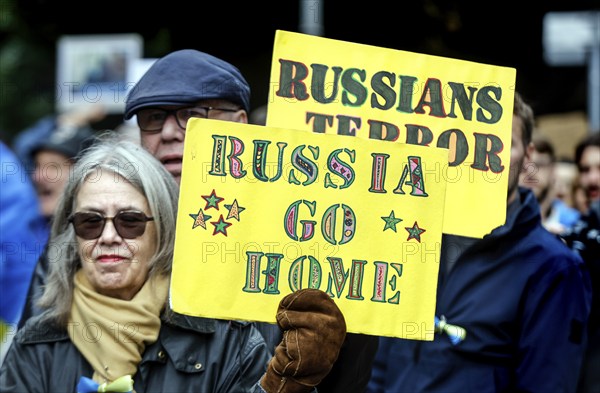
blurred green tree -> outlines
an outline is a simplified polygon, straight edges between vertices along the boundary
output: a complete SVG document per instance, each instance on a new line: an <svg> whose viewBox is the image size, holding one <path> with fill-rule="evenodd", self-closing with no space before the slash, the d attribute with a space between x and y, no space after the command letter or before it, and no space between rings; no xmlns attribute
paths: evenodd
<svg viewBox="0 0 600 393"><path fill-rule="evenodd" d="M19 8L16 0L0 0L0 135L2 140L10 144L17 133L36 122L40 118L53 112L54 108L55 48L53 44L56 38L56 31L51 24L37 27L26 25L19 14Z"/></svg>

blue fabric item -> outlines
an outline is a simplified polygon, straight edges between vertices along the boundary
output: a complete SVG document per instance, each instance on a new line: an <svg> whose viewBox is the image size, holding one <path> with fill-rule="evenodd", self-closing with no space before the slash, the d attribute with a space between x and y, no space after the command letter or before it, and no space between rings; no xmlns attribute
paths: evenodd
<svg viewBox="0 0 600 393"><path fill-rule="evenodd" d="M49 235L46 221L40 211L37 197L30 178L23 168L22 164L13 151L0 141L1 176L0 183L0 317L6 324L16 324L21 315L32 274L37 261L45 246Z"/></svg>
<svg viewBox="0 0 600 393"><path fill-rule="evenodd" d="M572 227L578 221L582 214L576 209L571 207L559 199L554 199L552 206L552 210L556 210L558 213L558 219L559 223L568 228Z"/></svg>
<svg viewBox="0 0 600 393"><path fill-rule="evenodd" d="M133 390L133 381L131 376L127 375L122 377L111 383L100 384L93 380L93 379L82 376L79 381L77 385L77 393L85 393L108 392L116 392L131 393Z"/></svg>
<svg viewBox="0 0 600 393"><path fill-rule="evenodd" d="M250 111L250 87L240 71L234 66L211 55L195 50L187 49L173 52L156 61L141 78L128 95L126 100L125 119L129 119L141 108L165 105L183 105L196 103L197 101L209 99L224 99L240 105L248 112Z"/></svg>
<svg viewBox="0 0 600 393"><path fill-rule="evenodd" d="M590 277L581 258L574 253L557 237L542 228L538 205L531 190L519 189L520 204L509 209L506 224L496 229L486 236L459 249L461 253L452 269L445 269L444 241L453 235L443 235L442 252L436 297L436 315L443 315L453 324L463 327L467 332L464 341L454 345L445 334L434 334L432 341L424 341L381 337L367 392L575 392L587 340L586 326L591 306L591 290Z"/></svg>
<svg viewBox="0 0 600 393"><path fill-rule="evenodd" d="M99 384L93 380L89 378L85 377L81 377L77 385L77 392L80 393L89 393L98 392L98 390Z"/></svg>

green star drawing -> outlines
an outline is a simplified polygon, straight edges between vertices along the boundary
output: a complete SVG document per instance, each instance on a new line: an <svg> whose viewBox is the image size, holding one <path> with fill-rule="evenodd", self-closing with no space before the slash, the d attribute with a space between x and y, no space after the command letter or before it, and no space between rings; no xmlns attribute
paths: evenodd
<svg viewBox="0 0 600 393"><path fill-rule="evenodd" d="M219 210L219 208L218 204L224 200L224 198L218 197L216 194L214 189L213 189L210 195L203 195L202 198L207 202L204 210L208 210L210 208L214 208L218 210Z"/></svg>
<svg viewBox="0 0 600 393"><path fill-rule="evenodd" d="M240 221L239 215L243 210L244 212L245 208L238 205L237 199L234 199L234 202L231 204L225 204L225 206L229 211L228 216L227 214L227 219L234 218Z"/></svg>
<svg viewBox="0 0 600 393"><path fill-rule="evenodd" d="M399 218L395 218L395 214L393 210L392 210L389 216L385 217L380 217L385 221L385 225L383 231L384 231L388 229L392 229L395 233L397 231L396 228L396 224L397 224L403 220Z"/></svg>
<svg viewBox="0 0 600 393"><path fill-rule="evenodd" d="M209 215L205 215L202 208L200 208L197 214L189 214L190 217L194 219L194 223L192 227L192 229L194 229L199 226L203 228L204 229L206 229L206 221L213 217Z"/></svg>
<svg viewBox="0 0 600 393"><path fill-rule="evenodd" d="M409 239L414 239L418 241L419 242L421 242L421 238L420 235L426 231L426 230L419 227L416 221L415 221L412 227L405 227L409 234L407 241L411 240Z"/></svg>
<svg viewBox="0 0 600 393"><path fill-rule="evenodd" d="M231 223L224 221L223 216L221 214L217 222L211 222L211 224L213 224L215 228L213 232L213 236L219 233L221 233L227 236L227 228L232 225Z"/></svg>

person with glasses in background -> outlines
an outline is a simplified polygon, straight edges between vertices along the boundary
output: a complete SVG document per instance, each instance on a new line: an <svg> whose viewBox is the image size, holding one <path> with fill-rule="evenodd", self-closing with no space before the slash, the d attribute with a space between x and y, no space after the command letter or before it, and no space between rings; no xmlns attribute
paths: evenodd
<svg viewBox="0 0 600 393"><path fill-rule="evenodd" d="M525 168L520 175L519 184L523 187L530 188L533 192L538 202L543 226L549 231L555 234L559 234L565 231L576 223L580 216L580 212L566 204L563 200L558 198L557 193L557 162L554 147L549 139L541 134L536 135L534 134L532 142L534 148L531 157L530 161L524 164Z"/></svg>
<svg viewBox="0 0 600 393"><path fill-rule="evenodd" d="M180 316L172 311L168 303L177 213L178 189L172 176L154 157L134 142L115 139L113 135L86 151L76 165L55 213L50 240L50 270L40 303L43 313L29 319L18 332L0 369L0 391L5 392L147 392L309 392L328 371L337 356L346 332L343 315L326 292L314 289L300 290L283 298L278 309L278 319L286 335L272 356L261 334L252 323Z"/></svg>
<svg viewBox="0 0 600 393"><path fill-rule="evenodd" d="M250 87L240 71L231 64L204 52L190 49L185 49L173 52L156 61L141 78L128 96L126 102L125 119L130 119L135 116L140 130L141 144L158 159L179 183L181 179L182 164L187 121L193 117L207 118L248 124L250 109ZM328 375L317 387L320 393L335 392L344 393L361 392L365 390L371 371L371 365L377 349L378 340L376 336L348 333L337 361ZM271 349L276 347L282 338L282 333L276 324L257 323L258 328L263 334Z"/></svg>

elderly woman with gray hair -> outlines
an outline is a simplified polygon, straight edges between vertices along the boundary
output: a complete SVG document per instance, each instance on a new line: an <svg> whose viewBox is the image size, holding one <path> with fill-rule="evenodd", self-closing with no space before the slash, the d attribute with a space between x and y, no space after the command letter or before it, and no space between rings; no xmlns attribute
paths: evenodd
<svg viewBox="0 0 600 393"><path fill-rule="evenodd" d="M45 289L39 303L44 312L31 318L15 337L0 371L0 392L92 392L99 391L138 392L157 391L232 392L308 392L328 373L337 356L345 334L345 323L341 313L331 298L319 290L302 290L286 296L280 304L280 314L286 316L285 337L272 358L260 333L252 323L190 317L174 313L167 304L174 244L178 185L163 165L144 149L133 142L105 137L81 156L69 179L55 215L49 245L50 271ZM319 354L310 364L301 361L299 354L301 345L307 353ZM288 332L294 341L287 342Z"/></svg>

